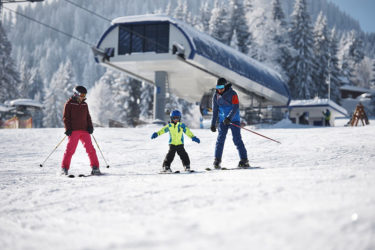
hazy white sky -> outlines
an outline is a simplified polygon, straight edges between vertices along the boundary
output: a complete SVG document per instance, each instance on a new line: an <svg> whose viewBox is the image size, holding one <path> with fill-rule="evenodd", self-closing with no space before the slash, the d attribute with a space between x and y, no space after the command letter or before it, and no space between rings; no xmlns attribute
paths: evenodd
<svg viewBox="0 0 375 250"><path fill-rule="evenodd" d="M334 3L342 10L351 16L355 19L359 21L361 28L366 32L375 32L375 0L327 0Z"/></svg>

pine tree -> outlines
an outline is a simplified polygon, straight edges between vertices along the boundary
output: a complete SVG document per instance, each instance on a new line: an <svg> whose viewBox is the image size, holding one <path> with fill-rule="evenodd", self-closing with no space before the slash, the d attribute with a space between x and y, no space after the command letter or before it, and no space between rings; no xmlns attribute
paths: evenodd
<svg viewBox="0 0 375 250"><path fill-rule="evenodd" d="M243 3L244 7L245 13L249 13L253 11L253 7L252 2L254 0L244 0L244 5Z"/></svg>
<svg viewBox="0 0 375 250"><path fill-rule="evenodd" d="M46 97L44 101L44 108L45 106L43 124L47 127L63 127L63 122L62 120L64 105L67 99L72 95L74 86L78 85L75 78L70 60L65 63L61 63L58 70L53 76L50 85L46 91Z"/></svg>
<svg viewBox="0 0 375 250"><path fill-rule="evenodd" d="M20 74L20 83L18 86L18 91L21 98L29 98L28 94L29 92L29 86L31 85L32 77L31 72L26 63L24 60L22 60L20 66L19 70Z"/></svg>
<svg viewBox="0 0 375 250"><path fill-rule="evenodd" d="M375 59L373 59L372 70L371 85L372 88L375 88Z"/></svg>
<svg viewBox="0 0 375 250"><path fill-rule="evenodd" d="M317 93L319 97L326 97L328 93L328 86L330 66L330 39L326 19L326 18L321 11L315 23L314 32L314 44L315 66L313 70L313 76L312 76L314 83L316 86Z"/></svg>
<svg viewBox="0 0 375 250"><path fill-rule="evenodd" d="M353 32L353 39L352 43L349 48L349 55L352 59L355 65L361 62L364 58L363 45L363 41L361 37L355 32Z"/></svg>
<svg viewBox="0 0 375 250"><path fill-rule="evenodd" d="M336 35L336 30L332 28L331 33L329 39L329 73L330 93L331 99L337 103L339 103L340 99L340 89L341 85L340 78L341 74L340 73L338 55L338 41Z"/></svg>
<svg viewBox="0 0 375 250"><path fill-rule="evenodd" d="M219 41L225 44L229 45L228 40L229 35L230 37L230 25L231 27L230 21L228 18L228 11L226 7L219 5L218 1L216 0L214 9L212 11L212 15L210 21L210 35Z"/></svg>
<svg viewBox="0 0 375 250"><path fill-rule="evenodd" d="M144 82L143 81L141 92L140 112L140 117L143 119L147 120L152 119L153 109L153 102L154 86L148 83Z"/></svg>
<svg viewBox="0 0 375 250"><path fill-rule="evenodd" d="M44 83L42 78L39 72L39 70L38 68L34 68L32 69L31 70L31 78L28 95L29 98L33 99L42 103L44 99Z"/></svg>
<svg viewBox="0 0 375 250"><path fill-rule="evenodd" d="M182 21L186 21L188 12L187 5L187 4L186 0L178 0L178 3L176 8L174 12L174 18L175 18Z"/></svg>
<svg viewBox="0 0 375 250"><path fill-rule="evenodd" d="M102 126L108 126L109 120L114 118L113 111L113 99L111 98L112 94L112 85L114 81L113 74L107 71L96 83L93 88L90 89L87 96L87 102L89 106L90 112L91 117L93 122L98 124Z"/></svg>
<svg viewBox="0 0 375 250"><path fill-rule="evenodd" d="M19 74L16 69L12 58L11 53L12 47L2 26L2 24L0 21L0 101L1 103L5 101L17 98L19 95L17 87L20 81Z"/></svg>
<svg viewBox="0 0 375 250"><path fill-rule="evenodd" d="M310 17L307 10L306 0L296 0L293 12L291 18L291 27L289 31L292 47L295 49L296 53L293 57L289 72L289 87L293 98L304 99L309 99L313 97L312 94L316 92L316 90L312 80L313 56L313 44L311 24Z"/></svg>
<svg viewBox="0 0 375 250"><path fill-rule="evenodd" d="M272 0L272 16L274 21L280 22L280 25L284 27L286 27L285 15L282 9L282 7L280 3L280 0Z"/></svg>
<svg viewBox="0 0 375 250"><path fill-rule="evenodd" d="M134 127L137 125L139 119L140 113L140 106L141 90L142 84L143 83L138 80L130 78L128 84L128 98L127 98L125 106L127 111L127 124Z"/></svg>
<svg viewBox="0 0 375 250"><path fill-rule="evenodd" d="M165 15L172 16L172 5L171 0L169 0L168 4L167 4L165 12L167 14Z"/></svg>
<svg viewBox="0 0 375 250"><path fill-rule="evenodd" d="M364 58L363 45L362 39L359 36L354 30L353 30L342 37L340 44L341 55L340 59L341 63L341 69L342 75L348 79L350 83L356 83L356 69L359 64Z"/></svg>
<svg viewBox="0 0 375 250"><path fill-rule="evenodd" d="M279 0L273 0L272 3L273 8L272 9L272 18L274 25L273 29L270 30L273 34L273 41L277 47L277 51L275 57L275 64L279 64L279 71L285 81L289 80L288 79L287 73L289 69L289 65L292 61L291 54L291 48L290 41L287 30L287 24L285 20L285 15L282 8Z"/></svg>
<svg viewBox="0 0 375 250"><path fill-rule="evenodd" d="M253 39L247 23L247 19L245 15L245 9L243 5L243 0L231 0L230 4L231 8L230 15L231 15L229 24L230 24L227 41L226 44L230 44L235 31L236 37L238 50L246 55L249 51L249 48L251 45Z"/></svg>
<svg viewBox="0 0 375 250"><path fill-rule="evenodd" d="M114 80L111 85L112 85L112 95L113 109L112 107L113 113L113 119L119 122L126 123L127 121L128 114L126 108L126 102L128 98L129 93L128 92L128 77L124 74L120 72L112 70L108 70L108 74L112 74Z"/></svg>
<svg viewBox="0 0 375 250"><path fill-rule="evenodd" d="M211 11L209 6L208 1L205 1L201 4L200 9L200 22L199 29L204 32L208 34L210 29L209 23L210 21L211 15Z"/></svg>

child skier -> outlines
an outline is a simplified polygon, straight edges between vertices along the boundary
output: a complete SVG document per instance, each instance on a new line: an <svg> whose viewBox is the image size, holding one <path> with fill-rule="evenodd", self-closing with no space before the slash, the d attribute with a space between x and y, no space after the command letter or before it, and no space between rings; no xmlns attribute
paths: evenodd
<svg viewBox="0 0 375 250"><path fill-rule="evenodd" d="M190 171L190 160L188 155L184 148L184 141L183 132L195 142L200 143L200 139L193 135L193 134L187 126L183 123L181 123L181 112L177 110L173 110L170 114L171 121L164 127L157 132L152 133L151 139L154 139L159 136L169 131L170 136L169 145L169 150L164 160L163 164L163 168L162 172L172 172L170 166L174 158L176 152L180 157L182 161L185 171Z"/></svg>

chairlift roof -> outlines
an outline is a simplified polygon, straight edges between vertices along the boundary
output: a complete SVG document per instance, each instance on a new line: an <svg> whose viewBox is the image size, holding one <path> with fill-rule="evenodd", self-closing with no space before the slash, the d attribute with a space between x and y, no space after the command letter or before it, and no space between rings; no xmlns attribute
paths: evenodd
<svg viewBox="0 0 375 250"><path fill-rule="evenodd" d="M186 60L202 67L216 77L224 77L247 94L253 93L261 97L275 105L287 105L290 101L290 94L287 86L283 81L277 72L257 61L204 33L199 31L187 24L183 22L164 15L141 15L139 16L134 16L120 17L113 20L111 26L103 35L98 43L97 48L101 49L102 42L107 38L113 29L122 24L150 24L163 22L167 22L174 26L187 40L190 47L189 53L186 55ZM211 81L206 89L214 87ZM170 46L174 43L170 40Z"/></svg>

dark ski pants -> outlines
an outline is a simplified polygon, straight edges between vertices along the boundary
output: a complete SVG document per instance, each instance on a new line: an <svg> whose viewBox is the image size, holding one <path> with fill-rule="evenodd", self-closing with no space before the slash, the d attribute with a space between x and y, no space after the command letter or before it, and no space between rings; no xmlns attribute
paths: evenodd
<svg viewBox="0 0 375 250"><path fill-rule="evenodd" d="M247 152L241 137L240 128L235 126L227 125L226 125L222 122L219 123L217 142L216 140L215 157L215 158L221 160L222 158L223 150L226 137L229 128L229 126L232 132L233 141L237 148L240 158L241 159L247 159ZM231 122L233 123L239 126L240 126L240 122Z"/></svg>
<svg viewBox="0 0 375 250"><path fill-rule="evenodd" d="M188 155L184 148L184 146L183 144L179 145L174 145L170 144L169 146L169 150L164 160L163 165L166 166L170 167L171 164L175 156L176 151L177 153L180 157L184 166L186 166L190 165L190 160Z"/></svg>

